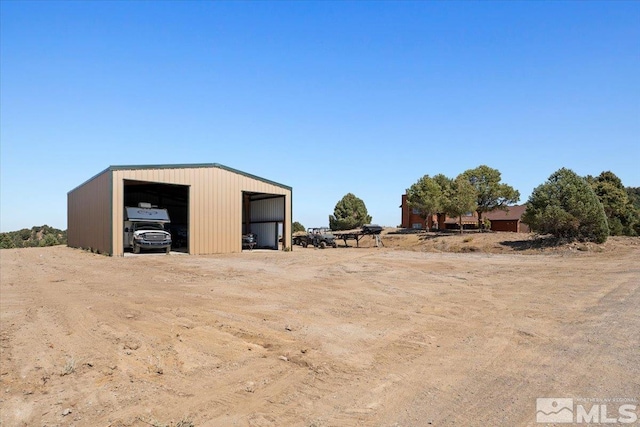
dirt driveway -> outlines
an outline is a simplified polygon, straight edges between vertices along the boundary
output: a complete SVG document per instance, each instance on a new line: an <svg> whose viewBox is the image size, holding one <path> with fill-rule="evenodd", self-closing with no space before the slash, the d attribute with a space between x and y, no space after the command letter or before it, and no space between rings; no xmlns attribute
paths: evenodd
<svg viewBox="0 0 640 427"><path fill-rule="evenodd" d="M351 426L536 425L536 397L640 398L640 245L622 246L615 251L542 254L431 253L384 248L297 249L291 253L257 251L218 256L150 256L111 258L64 247L1 250L0 420L2 426Z"/></svg>

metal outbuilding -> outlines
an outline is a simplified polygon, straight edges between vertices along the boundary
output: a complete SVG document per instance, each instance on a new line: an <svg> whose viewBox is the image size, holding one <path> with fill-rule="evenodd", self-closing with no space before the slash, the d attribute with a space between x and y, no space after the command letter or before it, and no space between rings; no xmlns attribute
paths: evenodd
<svg viewBox="0 0 640 427"><path fill-rule="evenodd" d="M292 199L292 188L287 186L218 164L119 166L111 166L68 193L68 245L114 256L124 256L124 212L126 206L136 206L142 202L168 209L171 220L171 232L175 247L191 254L207 254L240 252L242 248L242 234L253 233L257 235L257 247L268 248L291 247Z"/></svg>

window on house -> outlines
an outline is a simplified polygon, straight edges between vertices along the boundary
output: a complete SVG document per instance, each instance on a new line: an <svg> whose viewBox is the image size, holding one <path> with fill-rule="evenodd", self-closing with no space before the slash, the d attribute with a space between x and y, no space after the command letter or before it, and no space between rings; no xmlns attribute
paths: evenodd
<svg viewBox="0 0 640 427"><path fill-rule="evenodd" d="M420 210L417 208L412 208L412 214L417 215L421 214L420 213Z"/></svg>
<svg viewBox="0 0 640 427"><path fill-rule="evenodd" d="M412 226L413 229L422 229L422 224L420 223L413 223Z"/></svg>

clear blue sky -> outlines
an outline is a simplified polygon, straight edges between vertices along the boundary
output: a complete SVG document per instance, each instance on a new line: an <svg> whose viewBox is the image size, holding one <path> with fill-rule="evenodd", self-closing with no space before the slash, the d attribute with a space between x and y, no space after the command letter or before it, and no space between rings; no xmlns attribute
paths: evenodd
<svg viewBox="0 0 640 427"><path fill-rule="evenodd" d="M326 225L337 201L350 191L364 200L375 223L391 226L399 225L401 193L422 175L443 173L451 177L483 163L502 171L503 181L520 190L524 203L533 189L561 166L583 175L613 170L627 186L640 186L640 2L257 2L1 1L0 49L1 231L46 224L66 229L66 193L109 165L217 162L294 187L294 218L308 227Z"/></svg>

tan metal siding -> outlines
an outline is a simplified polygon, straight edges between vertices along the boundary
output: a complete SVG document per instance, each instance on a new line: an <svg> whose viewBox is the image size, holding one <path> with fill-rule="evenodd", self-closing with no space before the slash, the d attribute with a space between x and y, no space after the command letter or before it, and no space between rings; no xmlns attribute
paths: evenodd
<svg viewBox="0 0 640 427"><path fill-rule="evenodd" d="M285 246L291 247L291 190L223 169L214 167L202 168L181 168L174 169L169 168L157 169L122 169L113 171L113 227L114 255L123 255L123 241L124 179L190 186L189 201L189 253L194 254L206 254L236 252L241 252L242 214L242 191L251 191L285 196L285 229L284 242Z"/></svg>
<svg viewBox="0 0 640 427"><path fill-rule="evenodd" d="M112 254L111 181L111 171L107 171L68 193L68 211L67 220L68 246L87 249L101 253Z"/></svg>

